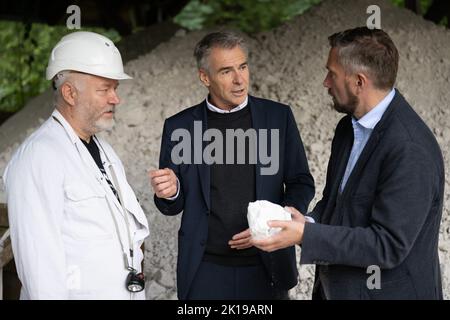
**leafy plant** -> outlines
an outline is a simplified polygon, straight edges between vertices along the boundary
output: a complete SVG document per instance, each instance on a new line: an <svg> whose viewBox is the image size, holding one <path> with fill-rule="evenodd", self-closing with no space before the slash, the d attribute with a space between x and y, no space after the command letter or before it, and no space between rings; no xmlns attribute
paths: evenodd
<svg viewBox="0 0 450 320"><path fill-rule="evenodd" d="M432 4L433 0L421 0L419 1L420 13L423 14L424 14ZM405 7L405 0L391 0L392 3L397 6L401 7Z"/></svg>
<svg viewBox="0 0 450 320"><path fill-rule="evenodd" d="M323 0L280 0L276 1L264 0L211 0L207 1L193 0L174 18L175 22L190 30L197 30L217 25L226 25L234 27L248 33L253 33L272 29L295 16L301 14L312 6Z"/></svg>
<svg viewBox="0 0 450 320"><path fill-rule="evenodd" d="M45 71L50 53L53 47L59 40L64 35L73 31L61 26L50 26L43 24L25 24L20 22L0 21L0 68L0 111L5 112L14 112L22 108L30 98L41 93L49 87L50 81L45 80ZM113 30L106 30L98 28L83 29L84 30L94 31L103 34L115 41L121 40L119 34Z"/></svg>

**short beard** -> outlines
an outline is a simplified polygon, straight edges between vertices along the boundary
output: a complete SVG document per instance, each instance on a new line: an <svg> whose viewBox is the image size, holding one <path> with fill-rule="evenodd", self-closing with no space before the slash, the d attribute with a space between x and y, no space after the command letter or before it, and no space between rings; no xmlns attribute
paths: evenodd
<svg viewBox="0 0 450 320"><path fill-rule="evenodd" d="M347 90L348 97L348 101L345 105L343 104L338 103L336 99L334 97L333 100L333 107L337 112L351 115L354 114L355 110L359 103L359 98L355 95L350 92L350 90Z"/></svg>
<svg viewBox="0 0 450 320"><path fill-rule="evenodd" d="M101 119L97 120L94 124L94 128L95 128L97 132L106 131L111 131L113 128L115 124L115 121L113 117L112 119L108 120Z"/></svg>
<svg viewBox="0 0 450 320"><path fill-rule="evenodd" d="M114 117L110 119L103 119L99 115L92 111L93 108L91 106L87 105L88 106L83 106L85 110L89 110L88 112L84 114L84 122L86 125L86 129L88 129L91 133L91 135L94 135L100 132L105 131L111 131L115 123ZM96 120L92 120L97 117L100 117ZM115 112L115 110L113 107L113 112Z"/></svg>

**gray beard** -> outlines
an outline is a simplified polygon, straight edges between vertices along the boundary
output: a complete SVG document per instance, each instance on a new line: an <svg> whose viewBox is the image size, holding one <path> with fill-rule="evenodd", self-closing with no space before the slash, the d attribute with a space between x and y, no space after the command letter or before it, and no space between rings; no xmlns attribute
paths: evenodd
<svg viewBox="0 0 450 320"><path fill-rule="evenodd" d="M94 126L97 131L97 132L106 131L110 131L113 129L115 122L114 118L111 119L107 121L101 120L95 122Z"/></svg>

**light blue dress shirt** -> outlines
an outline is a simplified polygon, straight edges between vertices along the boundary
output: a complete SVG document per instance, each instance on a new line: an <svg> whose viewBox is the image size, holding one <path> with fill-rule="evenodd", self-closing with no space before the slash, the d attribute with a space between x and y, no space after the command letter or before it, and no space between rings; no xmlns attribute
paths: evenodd
<svg viewBox="0 0 450 320"><path fill-rule="evenodd" d="M395 94L395 89L392 89L388 95L377 105L370 111L358 120L352 117L352 121L354 136L354 140L352 148L350 155L343 178L340 185L340 192L342 192L353 169L355 165L358 160L360 155L371 135L374 128L380 120L389 105L393 99Z"/></svg>

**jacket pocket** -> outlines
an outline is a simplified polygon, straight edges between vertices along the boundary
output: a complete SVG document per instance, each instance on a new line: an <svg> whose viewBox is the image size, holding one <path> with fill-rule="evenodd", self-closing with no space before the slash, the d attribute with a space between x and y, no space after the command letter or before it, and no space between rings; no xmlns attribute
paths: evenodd
<svg viewBox="0 0 450 320"><path fill-rule="evenodd" d="M405 276L398 279L393 280L380 283L380 289L372 289L364 288L362 294L362 299L381 300L413 300L418 298L412 279L409 275L405 275Z"/></svg>
<svg viewBox="0 0 450 320"><path fill-rule="evenodd" d="M81 182L73 182L64 186L67 198L73 201L81 201L86 200L92 198L100 198L105 196L105 191L101 188L90 186L88 184Z"/></svg>
<svg viewBox="0 0 450 320"><path fill-rule="evenodd" d="M115 231L110 209L106 197L106 193L104 189L98 186L89 184L79 181L72 181L64 186L65 197L66 197L64 206L65 216L65 220L62 229L63 234L71 239L93 241L97 240L102 241L110 241Z"/></svg>

